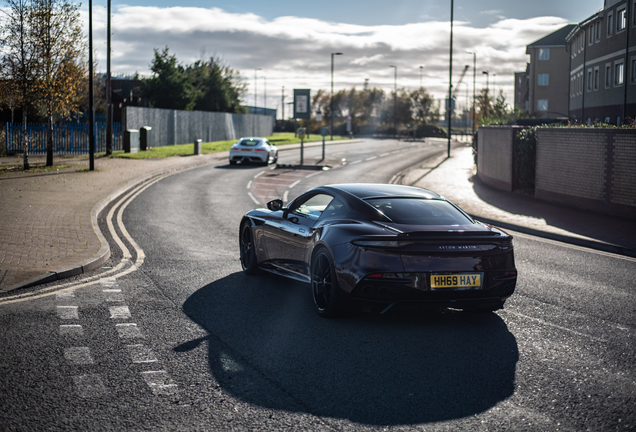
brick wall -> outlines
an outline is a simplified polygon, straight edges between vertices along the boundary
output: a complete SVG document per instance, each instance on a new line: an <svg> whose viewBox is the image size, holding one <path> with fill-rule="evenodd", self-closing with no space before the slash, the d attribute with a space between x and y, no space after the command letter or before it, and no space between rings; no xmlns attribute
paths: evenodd
<svg viewBox="0 0 636 432"><path fill-rule="evenodd" d="M510 127L488 126L479 128L478 133L477 174L482 182L496 188L507 191L512 191L513 181L513 138L518 128Z"/></svg>
<svg viewBox="0 0 636 432"><path fill-rule="evenodd" d="M616 215L636 218L636 150L636 130L624 129L537 128L537 137L535 198Z"/></svg>

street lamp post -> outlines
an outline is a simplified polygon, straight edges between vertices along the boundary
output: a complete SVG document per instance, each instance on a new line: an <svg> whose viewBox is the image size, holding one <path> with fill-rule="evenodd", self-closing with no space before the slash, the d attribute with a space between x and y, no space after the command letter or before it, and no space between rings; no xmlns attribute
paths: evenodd
<svg viewBox="0 0 636 432"><path fill-rule="evenodd" d="M252 118L253 131L252 136L255 136L255 125L257 110L257 71L259 70L263 70L260 68L256 68L254 71L254 81L255 85L254 96L254 114Z"/></svg>
<svg viewBox="0 0 636 432"><path fill-rule="evenodd" d="M448 117L448 132L447 153L447 157L450 158L451 148L451 131L452 123L451 125L452 117L452 72L453 56L452 58L453 50L453 24L454 2L455 1L451 0L450 27L450 51L449 74L449 82L448 105L447 109Z"/></svg>
<svg viewBox="0 0 636 432"><path fill-rule="evenodd" d="M420 76L420 90L422 87L422 74L423 66L419 66Z"/></svg>
<svg viewBox="0 0 636 432"><path fill-rule="evenodd" d="M337 55L343 55L343 53L342 53L336 52L338 53L331 53L331 88L330 109L330 127L331 139L333 142L333 85L334 63L334 56Z"/></svg>
<svg viewBox="0 0 636 432"><path fill-rule="evenodd" d="M485 74L487 77L487 90L489 90L489 71L483 71L482 74Z"/></svg>
<svg viewBox="0 0 636 432"><path fill-rule="evenodd" d="M266 77L263 77L264 81L264 114L266 115L267 104L267 100L266 83Z"/></svg>
<svg viewBox="0 0 636 432"><path fill-rule="evenodd" d="M396 138L398 135L397 131L396 118L396 114L397 94L397 66L393 65L389 65L390 68L394 68L394 127Z"/></svg>
<svg viewBox="0 0 636 432"><path fill-rule="evenodd" d="M476 118L475 109L476 89L475 91L476 85L476 53L474 52L467 52L467 54L472 54L473 56L473 94L472 115L472 133L474 137L475 129L475 122Z"/></svg>

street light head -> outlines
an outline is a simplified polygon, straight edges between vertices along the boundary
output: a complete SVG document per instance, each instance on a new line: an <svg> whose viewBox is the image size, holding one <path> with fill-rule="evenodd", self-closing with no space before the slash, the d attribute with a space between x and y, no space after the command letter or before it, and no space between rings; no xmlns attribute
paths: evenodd
<svg viewBox="0 0 636 432"><path fill-rule="evenodd" d="M484 74L488 75L490 73L487 71L483 71L482 74Z"/></svg>
<svg viewBox="0 0 636 432"><path fill-rule="evenodd" d="M343 53L338 52L336 53L331 53L334 55L343 55Z"/></svg>

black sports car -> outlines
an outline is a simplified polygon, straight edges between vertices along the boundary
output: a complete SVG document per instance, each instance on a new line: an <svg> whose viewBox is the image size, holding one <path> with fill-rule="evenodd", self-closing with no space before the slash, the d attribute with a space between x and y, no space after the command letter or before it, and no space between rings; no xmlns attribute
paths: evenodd
<svg viewBox="0 0 636 432"><path fill-rule="evenodd" d="M474 220L453 203L430 191L413 187L383 184L342 184L316 187L299 196L285 207L280 199L267 202L268 209L252 209L242 219L240 225L240 260L245 273L251 276L263 270L310 284L315 307L321 316L330 317L342 313L350 303L358 303L368 310L384 312L396 305L417 305L478 311L493 311L502 308L505 300L514 292L517 276L514 259L512 237L500 229Z"/></svg>

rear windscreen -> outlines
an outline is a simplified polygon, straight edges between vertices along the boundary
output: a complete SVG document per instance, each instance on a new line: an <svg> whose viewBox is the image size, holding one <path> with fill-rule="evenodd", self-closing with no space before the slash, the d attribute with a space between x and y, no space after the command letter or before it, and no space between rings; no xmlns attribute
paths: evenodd
<svg viewBox="0 0 636 432"><path fill-rule="evenodd" d="M366 201L377 209L393 222L398 224L419 225L461 225L472 224L472 221L465 216L451 204L445 201L414 198L375 198L366 200Z"/></svg>
<svg viewBox="0 0 636 432"><path fill-rule="evenodd" d="M246 146L254 146L258 145L261 141L262 140L242 140L238 143L241 145Z"/></svg>

